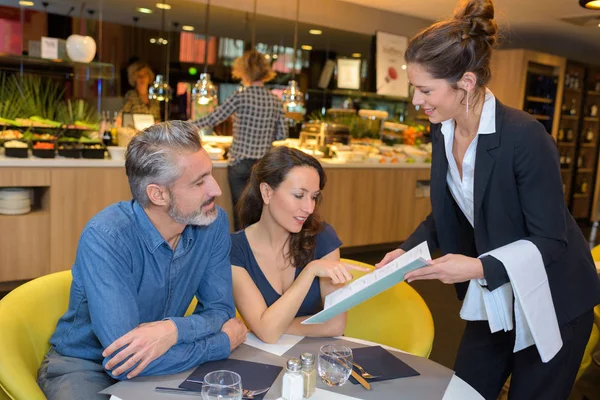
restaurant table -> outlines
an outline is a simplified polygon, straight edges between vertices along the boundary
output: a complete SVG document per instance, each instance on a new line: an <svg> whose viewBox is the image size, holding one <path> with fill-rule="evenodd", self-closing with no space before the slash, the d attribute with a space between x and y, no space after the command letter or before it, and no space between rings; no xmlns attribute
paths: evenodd
<svg viewBox="0 0 600 400"><path fill-rule="evenodd" d="M428 359L412 355L390 347L381 345L402 361L417 371L421 375L384 381L372 382L369 392L360 385L349 382L340 387L329 387L317 379L317 391L311 400L344 400L359 399L363 400L408 399L447 400L482 400L482 396L464 381L455 375L453 371ZM138 377L131 380L121 381L100 392L111 395L111 400L185 400L193 397L186 395L157 392L153 389L158 386L176 388L195 370L191 369L180 373L170 375L147 377ZM291 357L298 357L303 352L308 351L318 357L319 347L325 344L342 344L352 348L357 348L378 345L377 343L346 337L334 338L303 338L281 355L274 354L249 345L243 344L233 351L230 358L280 366L284 367L286 360ZM263 400L280 400L282 377L285 371L283 369Z"/></svg>

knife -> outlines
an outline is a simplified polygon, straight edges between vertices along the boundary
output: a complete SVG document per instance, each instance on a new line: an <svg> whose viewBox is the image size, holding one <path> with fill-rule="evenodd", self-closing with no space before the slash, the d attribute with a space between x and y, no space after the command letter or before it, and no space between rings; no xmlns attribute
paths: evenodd
<svg viewBox="0 0 600 400"><path fill-rule="evenodd" d="M351 374L351 376L355 378L366 390L370 390L371 388L370 384L365 380L362 376L352 369Z"/></svg>

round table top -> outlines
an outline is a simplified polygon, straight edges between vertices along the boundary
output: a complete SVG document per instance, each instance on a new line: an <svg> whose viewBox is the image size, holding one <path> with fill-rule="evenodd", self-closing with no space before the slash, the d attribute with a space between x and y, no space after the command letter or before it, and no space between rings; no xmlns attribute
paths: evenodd
<svg viewBox="0 0 600 400"><path fill-rule="evenodd" d="M357 399L366 400L387 398L402 399L424 398L446 400L483 400L481 395L450 370L433 361L412 355L390 347L367 341L347 337L327 338L303 338L285 334L276 345L269 345L262 342L250 333L246 343L234 350L229 358L283 366L287 358L298 355L308 349L317 354L321 345L331 343L343 344L353 348L372 346L381 346L418 372L419 376L383 381L373 382L369 391L358 385L347 383L340 387L331 388L318 381L317 390L310 400L348 400ZM131 400L136 399L157 400L182 399L180 394L161 393L154 390L156 386L177 388L194 370L190 370L167 376L140 377L127 381L121 381L101 393L111 394L111 400ZM280 400L282 371L263 400Z"/></svg>

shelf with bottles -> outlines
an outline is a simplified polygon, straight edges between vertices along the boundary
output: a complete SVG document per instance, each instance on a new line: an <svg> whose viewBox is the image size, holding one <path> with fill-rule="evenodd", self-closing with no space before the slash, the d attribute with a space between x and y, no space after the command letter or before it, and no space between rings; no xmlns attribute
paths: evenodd
<svg viewBox="0 0 600 400"><path fill-rule="evenodd" d="M576 137L575 133L576 131L574 128L570 127L566 128L562 126L561 126L558 131L557 137L557 141L559 145L564 146L575 146L575 141Z"/></svg>
<svg viewBox="0 0 600 400"><path fill-rule="evenodd" d="M571 170L573 166L574 156L574 149L570 148L566 148L568 149L560 149L559 154L560 165L561 171L566 170Z"/></svg>

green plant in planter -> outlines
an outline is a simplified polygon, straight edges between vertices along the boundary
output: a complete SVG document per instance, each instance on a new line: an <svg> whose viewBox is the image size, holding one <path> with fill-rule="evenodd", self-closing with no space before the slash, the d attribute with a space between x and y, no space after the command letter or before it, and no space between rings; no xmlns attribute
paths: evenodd
<svg viewBox="0 0 600 400"><path fill-rule="evenodd" d="M56 125L60 126L60 123L56 122L59 105L65 91L58 82L50 78L33 75L25 75L16 81L17 86L23 102L23 106L21 116L28 118L32 120L46 123L50 125Z"/></svg>
<svg viewBox="0 0 600 400"><path fill-rule="evenodd" d="M16 77L13 75L9 75L3 72L0 72L0 124L9 125L19 125L14 119L22 115L23 101L16 83Z"/></svg>
<svg viewBox="0 0 600 400"><path fill-rule="evenodd" d="M57 115L58 120L68 125L75 125L79 127L91 129L98 129L98 114L96 109L83 99L77 99L72 101L70 100L64 101L59 104Z"/></svg>

